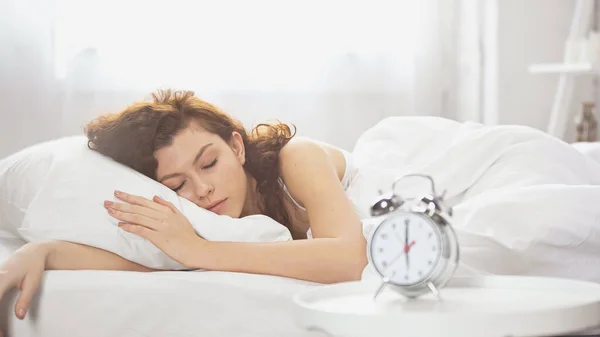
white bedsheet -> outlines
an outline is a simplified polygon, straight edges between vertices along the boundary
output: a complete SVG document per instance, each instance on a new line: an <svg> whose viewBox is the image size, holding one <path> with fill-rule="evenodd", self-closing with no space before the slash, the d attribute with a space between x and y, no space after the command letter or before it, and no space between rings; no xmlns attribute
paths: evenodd
<svg viewBox="0 0 600 337"><path fill-rule="evenodd" d="M291 298L294 293L313 287L318 284L271 276L220 272L166 272L144 273L112 271L46 271L42 289L24 321L17 320L13 310L17 292L12 290L0 301L0 327L10 337L80 337L193 337L234 337L238 336L275 337L324 337L323 333L304 330L295 324L293 317L293 306Z"/></svg>

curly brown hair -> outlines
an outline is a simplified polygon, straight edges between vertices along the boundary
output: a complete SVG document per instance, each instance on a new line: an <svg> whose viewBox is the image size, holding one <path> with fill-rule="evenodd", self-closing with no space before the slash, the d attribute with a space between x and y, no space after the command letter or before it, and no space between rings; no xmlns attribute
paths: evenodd
<svg viewBox="0 0 600 337"><path fill-rule="evenodd" d="M85 130L90 148L155 180L158 163L154 155L156 151L172 144L174 138L179 132L188 127L191 121L197 121L204 129L221 137L224 141L230 142L233 132L238 132L242 137L246 152L246 160L244 166L246 172L255 178L261 212L289 228L290 220L283 204L283 191L278 181L280 175L279 162L279 151L295 136L295 126L293 133L289 126L280 122L273 124L262 123L256 126L248 134L240 122L213 105L196 97L192 91L160 90L152 94L153 102L143 101L134 103L121 112L99 116L87 124Z"/></svg>

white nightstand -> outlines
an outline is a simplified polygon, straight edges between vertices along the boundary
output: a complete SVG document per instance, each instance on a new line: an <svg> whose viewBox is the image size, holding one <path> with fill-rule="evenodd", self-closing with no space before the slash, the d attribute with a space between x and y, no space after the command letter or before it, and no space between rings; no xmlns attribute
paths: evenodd
<svg viewBox="0 0 600 337"><path fill-rule="evenodd" d="M322 330L333 336L346 337L489 337L522 336L561 336L600 327L600 284L552 278L501 276L483 276L468 278L454 278L442 292L443 301L439 301L433 295L409 301L388 289L374 301L372 297L379 284L372 281L353 282L328 285L297 294L294 298L297 310L296 317L297 323L308 329Z"/></svg>

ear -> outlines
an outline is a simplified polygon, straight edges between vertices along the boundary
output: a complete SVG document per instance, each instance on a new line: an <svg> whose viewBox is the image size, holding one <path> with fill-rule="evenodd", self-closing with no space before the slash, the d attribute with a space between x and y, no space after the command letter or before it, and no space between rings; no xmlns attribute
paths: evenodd
<svg viewBox="0 0 600 337"><path fill-rule="evenodd" d="M230 142L230 146L241 164L242 165L246 164L245 163L245 146L241 134L236 131L234 131L231 138Z"/></svg>

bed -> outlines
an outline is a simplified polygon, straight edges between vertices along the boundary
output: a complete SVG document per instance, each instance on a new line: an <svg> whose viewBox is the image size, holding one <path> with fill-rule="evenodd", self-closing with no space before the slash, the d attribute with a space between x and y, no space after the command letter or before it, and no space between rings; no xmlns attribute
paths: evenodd
<svg viewBox="0 0 600 337"><path fill-rule="evenodd" d="M313 283L273 276L206 271L182 272L169 271L150 273L118 272L112 271L47 271L41 289L24 321L19 321L13 313L17 292L13 290L5 295L0 303L0 328L9 336L42 336L46 337L65 336L195 336L210 337L214 336L311 337L326 336L321 332L304 330L294 323L294 307L291 295L320 285ZM452 144L441 136L453 137L453 134L443 135L435 133L437 138L427 137L425 132L420 132L421 138L417 138L410 133L414 128L408 119L403 133L397 133L398 126L393 128L394 133L374 132L364 137L364 144L369 145L370 139L403 135L410 138L413 143L422 138L422 146L443 153L448 152L440 144ZM471 152L472 144L489 138L489 134L465 127L466 131L476 135L457 145L464 145L464 152L479 161ZM600 144L573 144L575 148L600 162ZM24 242L0 239L0 260L4 260L17 247ZM568 240L562 235L552 240L558 240L556 252L570 249ZM359 146L355 153L363 153L363 161L372 160L369 156L374 153L368 146L363 146L362 152ZM437 165L443 168L450 167L445 160L452 164L453 156L441 157ZM491 261L484 255L474 252L472 256L489 267ZM554 262L550 271L539 269L538 274L552 276L558 267ZM439 175L447 178L450 185L458 181L454 172ZM584 166L574 162L564 166L575 172ZM541 150L553 151L560 146L555 144L547 149L542 141L539 146ZM484 219L491 222L499 217L487 212ZM466 168L475 169L476 165L466 165L455 168L461 172ZM500 130L491 135L499 139L506 139ZM579 261L583 259L575 252L568 256ZM594 171L598 164L586 163ZM357 196L363 196L361 190L356 189ZM483 147L484 154L492 153ZM514 208L516 213L518 209L521 200ZM577 203L568 206L576 209ZM591 268L581 265L584 271ZM414 157L415 162L423 157ZM589 252L579 249L583 254ZM405 144L401 141L393 144ZM429 122L424 125L435 125Z"/></svg>
<svg viewBox="0 0 600 337"><path fill-rule="evenodd" d="M142 273L114 271L47 271L39 295L35 299L26 319L20 322L12 312L18 291L7 292L0 305L0 326L7 336L30 336L59 337L70 336L105 337L171 336L175 337L196 336L210 337L214 336L309 337L326 336L316 331L306 331L295 325L291 298L294 293L319 285L313 283L272 276L208 271ZM3 261L7 255L16 242L3 242L1 246Z"/></svg>

